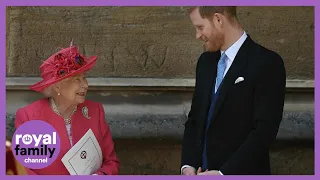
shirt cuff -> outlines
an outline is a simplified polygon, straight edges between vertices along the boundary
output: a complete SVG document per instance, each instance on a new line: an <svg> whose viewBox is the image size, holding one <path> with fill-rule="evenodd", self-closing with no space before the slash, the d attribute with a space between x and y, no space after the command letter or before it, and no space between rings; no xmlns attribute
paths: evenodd
<svg viewBox="0 0 320 180"><path fill-rule="evenodd" d="M182 172L184 168L190 167L194 169L195 172L195 168L189 165L185 165L183 166L182 166L181 170L181 174L184 174Z"/></svg>

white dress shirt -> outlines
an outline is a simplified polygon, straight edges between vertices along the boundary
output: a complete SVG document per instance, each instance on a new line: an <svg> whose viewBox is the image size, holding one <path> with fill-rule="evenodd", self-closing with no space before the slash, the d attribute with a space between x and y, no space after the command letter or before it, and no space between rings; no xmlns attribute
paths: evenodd
<svg viewBox="0 0 320 180"><path fill-rule="evenodd" d="M233 62L240 48L246 39L247 37L247 35L245 31L242 36L230 47L225 51L226 56L227 56L225 60L226 62L226 67L223 77L225 77L225 76ZM215 87L215 92L217 91L218 87ZM223 51L221 51L221 54L223 54Z"/></svg>
<svg viewBox="0 0 320 180"><path fill-rule="evenodd" d="M223 77L225 77L225 76L232 64L240 48L246 39L247 37L247 35L245 31L242 36L231 46L225 51L226 56L227 56L225 60L226 62L226 68ZM192 167L188 165L183 165L181 169L181 173L182 175L182 170L187 167ZM216 85L215 88L215 92L216 92L218 88ZM223 173L219 171L222 176L223 174ZM223 54L223 51L221 51L221 54ZM196 170L193 166L192 169L193 167L196 172Z"/></svg>

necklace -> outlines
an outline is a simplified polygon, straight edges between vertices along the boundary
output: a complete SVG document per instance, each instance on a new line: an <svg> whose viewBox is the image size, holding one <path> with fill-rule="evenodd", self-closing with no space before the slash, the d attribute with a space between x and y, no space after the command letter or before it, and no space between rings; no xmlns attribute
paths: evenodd
<svg viewBox="0 0 320 180"><path fill-rule="evenodd" d="M53 99L54 98L50 98L50 103L52 108L55 113L61 116L61 114L60 114L56 105ZM73 111L69 118L64 118L65 124L67 125L71 124L71 116L76 112L77 108L77 106L76 106Z"/></svg>

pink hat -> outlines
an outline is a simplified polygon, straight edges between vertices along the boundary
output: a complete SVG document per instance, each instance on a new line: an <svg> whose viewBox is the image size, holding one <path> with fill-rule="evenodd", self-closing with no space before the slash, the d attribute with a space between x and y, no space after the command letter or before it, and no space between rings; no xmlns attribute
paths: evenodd
<svg viewBox="0 0 320 180"><path fill-rule="evenodd" d="M97 60L97 56L91 56L87 58L78 52L78 49L71 43L70 47L63 49L49 57L40 67L42 80L39 82L31 86L30 89L39 92L43 91L47 87L57 82L77 74L82 73L88 71L93 68Z"/></svg>

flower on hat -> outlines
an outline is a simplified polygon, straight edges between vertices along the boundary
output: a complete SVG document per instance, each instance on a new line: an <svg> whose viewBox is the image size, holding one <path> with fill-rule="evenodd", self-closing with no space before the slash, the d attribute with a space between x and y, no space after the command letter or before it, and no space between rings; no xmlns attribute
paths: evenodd
<svg viewBox="0 0 320 180"><path fill-rule="evenodd" d="M86 65L86 61L85 61L83 56L80 54L76 52L68 51L64 52L61 52L56 55L55 56L53 61L52 64L55 68L55 76L56 78L60 78L70 73L72 73L74 72L83 66Z"/></svg>

